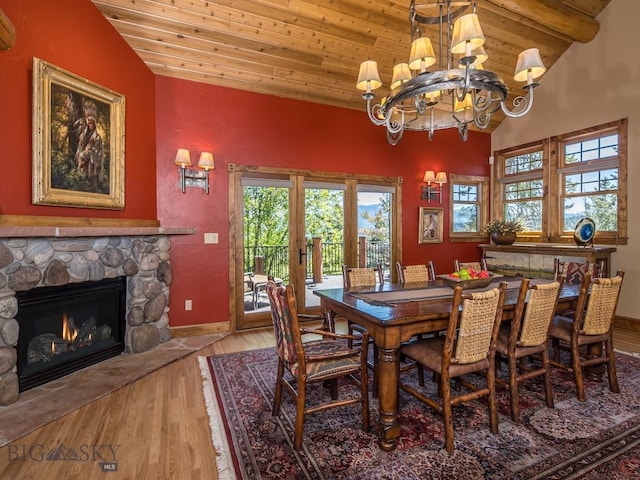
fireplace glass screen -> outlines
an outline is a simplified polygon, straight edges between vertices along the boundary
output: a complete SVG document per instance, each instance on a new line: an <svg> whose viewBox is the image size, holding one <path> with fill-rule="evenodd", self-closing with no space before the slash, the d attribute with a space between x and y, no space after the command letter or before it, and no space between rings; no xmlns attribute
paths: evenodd
<svg viewBox="0 0 640 480"><path fill-rule="evenodd" d="M43 287L17 293L18 305L19 339L18 346L18 373L21 391L31 388L121 353L124 349L124 322L126 302L126 276L94 282L85 282L57 287Z"/></svg>

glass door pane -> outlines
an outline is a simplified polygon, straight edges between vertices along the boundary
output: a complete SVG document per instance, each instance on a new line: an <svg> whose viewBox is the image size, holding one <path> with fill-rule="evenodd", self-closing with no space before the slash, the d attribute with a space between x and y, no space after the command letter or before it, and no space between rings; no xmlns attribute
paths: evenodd
<svg viewBox="0 0 640 480"><path fill-rule="evenodd" d="M385 283L391 280L391 261L392 217L391 213L392 189L383 186L367 185L358 185L357 201L358 223L358 261L360 267L374 267L378 264L382 265L384 271Z"/></svg>
<svg viewBox="0 0 640 480"><path fill-rule="evenodd" d="M320 302L318 297L312 294L314 289L342 288L342 266L344 262L344 184L315 184L311 182L304 182L304 188L305 207L304 214L304 243L306 247L303 276L305 284L304 295L304 302L298 301L307 308L319 306Z"/></svg>
<svg viewBox="0 0 640 480"><path fill-rule="evenodd" d="M274 182L275 186L243 186L244 209L243 222L243 236L244 244L243 259L244 281L244 314L270 313L269 302L265 292L266 284L269 276L273 276L276 283L287 284L289 279L289 188L285 186L279 186ZM270 316L266 319L270 321Z"/></svg>

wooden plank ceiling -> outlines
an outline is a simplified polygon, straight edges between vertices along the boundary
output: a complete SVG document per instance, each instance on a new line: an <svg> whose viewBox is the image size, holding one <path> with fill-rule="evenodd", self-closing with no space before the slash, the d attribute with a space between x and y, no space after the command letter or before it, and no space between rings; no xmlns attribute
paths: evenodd
<svg viewBox="0 0 640 480"><path fill-rule="evenodd" d="M364 110L364 102L355 86L360 63L367 59L377 60L384 87L376 91L378 98L387 94L393 65L408 61L410 46L409 0L91 0L155 74L340 107ZM510 96L522 92L521 85L512 80L518 53L526 48L537 47L547 68L551 67L573 42L590 42L599 31L599 23L595 19L611 0L477 0L477 11L486 39L485 49L490 57L483 67L502 76L510 91ZM437 26L427 32L438 52ZM503 117L497 115L488 129L493 130ZM417 0L416 5L432 3L438 0Z"/></svg>

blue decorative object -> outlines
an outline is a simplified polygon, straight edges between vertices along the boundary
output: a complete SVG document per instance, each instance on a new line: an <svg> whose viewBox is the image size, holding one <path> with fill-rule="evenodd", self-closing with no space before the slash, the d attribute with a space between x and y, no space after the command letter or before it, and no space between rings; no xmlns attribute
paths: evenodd
<svg viewBox="0 0 640 480"><path fill-rule="evenodd" d="M596 230L595 222L591 218L585 217L580 219L576 225L574 233L574 239L577 245L582 246L589 246L593 244L593 240Z"/></svg>

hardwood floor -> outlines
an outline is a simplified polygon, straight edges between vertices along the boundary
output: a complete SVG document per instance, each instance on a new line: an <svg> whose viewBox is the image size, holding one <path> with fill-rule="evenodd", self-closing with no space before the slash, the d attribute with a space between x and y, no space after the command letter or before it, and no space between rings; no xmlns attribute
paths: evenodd
<svg viewBox="0 0 640 480"><path fill-rule="evenodd" d="M44 426L0 449L0 478L16 480L27 479L93 479L118 480L162 479L217 480L215 453L212 444L207 413L203 397L197 356L228 353L272 346L274 339L271 327L230 335L212 345L158 370L147 376L61 418ZM618 350L640 353L640 331L615 329L614 344ZM43 457L50 450L60 445L76 449L81 459L74 461L50 461ZM105 473L98 463L114 461L114 450L118 471Z"/></svg>

